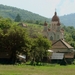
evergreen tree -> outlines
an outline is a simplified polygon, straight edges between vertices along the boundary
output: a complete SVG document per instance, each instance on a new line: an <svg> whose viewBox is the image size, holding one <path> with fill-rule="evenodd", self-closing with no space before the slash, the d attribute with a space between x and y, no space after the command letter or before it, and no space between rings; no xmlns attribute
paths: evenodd
<svg viewBox="0 0 75 75"><path fill-rule="evenodd" d="M20 22L21 21L21 17L18 13L15 19L15 22Z"/></svg>

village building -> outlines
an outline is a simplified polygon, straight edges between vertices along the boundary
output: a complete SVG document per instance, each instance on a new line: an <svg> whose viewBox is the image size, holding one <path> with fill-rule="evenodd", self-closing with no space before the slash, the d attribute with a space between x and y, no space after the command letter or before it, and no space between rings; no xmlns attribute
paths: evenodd
<svg viewBox="0 0 75 75"><path fill-rule="evenodd" d="M27 28L27 25L21 22L22 23L20 23L17 25L25 28Z"/></svg>
<svg viewBox="0 0 75 75"><path fill-rule="evenodd" d="M56 55L61 55L59 57L61 60L63 55L63 58L68 59L73 59L74 57L74 48L65 41L64 36L64 30L61 26L60 20L58 16L57 17L57 12L55 12L53 18L52 16L50 27L48 25L46 21L45 20L43 32L44 36L48 38L52 43L52 46L51 50L52 50L54 54L52 55L52 59L56 60L54 59L58 60L57 56ZM57 53L58 54L56 54L56 53ZM60 53L61 53L62 54L60 54Z"/></svg>

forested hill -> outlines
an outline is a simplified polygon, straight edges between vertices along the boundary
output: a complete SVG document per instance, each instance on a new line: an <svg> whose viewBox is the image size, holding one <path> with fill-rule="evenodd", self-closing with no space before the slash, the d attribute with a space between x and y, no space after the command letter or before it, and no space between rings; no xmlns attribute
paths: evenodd
<svg viewBox="0 0 75 75"><path fill-rule="evenodd" d="M49 22L50 24L50 19L47 18L39 15L26 10L21 9L14 7L12 7L0 4L0 16L4 17L5 18L10 18L14 20L17 14L19 14L20 15L22 20L28 20L32 21L30 20L35 21L40 21L44 22L45 20ZM61 23L67 26L74 26L75 28L75 12L74 14L70 14L62 16L60 18Z"/></svg>
<svg viewBox="0 0 75 75"><path fill-rule="evenodd" d="M39 15L26 10L21 9L14 7L12 7L0 4L0 16L5 17L3 18L8 18L15 19L16 15L19 14L21 16L22 20L36 20L41 21L39 20L44 21L46 20L49 21L49 19Z"/></svg>
<svg viewBox="0 0 75 75"><path fill-rule="evenodd" d="M71 14L65 15L60 17L61 22L65 25L68 26L74 26L75 28L75 13L73 13Z"/></svg>

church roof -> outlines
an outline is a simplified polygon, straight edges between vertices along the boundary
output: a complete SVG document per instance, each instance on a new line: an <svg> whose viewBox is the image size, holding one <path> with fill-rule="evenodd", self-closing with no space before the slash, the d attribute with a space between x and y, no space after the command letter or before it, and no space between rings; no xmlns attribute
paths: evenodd
<svg viewBox="0 0 75 75"><path fill-rule="evenodd" d="M73 47L63 40L59 39L61 40L58 40L52 44L52 48L56 49L55 48L61 49L62 48L73 49Z"/></svg>
<svg viewBox="0 0 75 75"><path fill-rule="evenodd" d="M53 17L52 16L52 21L59 21L59 16L58 18L57 13L56 11Z"/></svg>

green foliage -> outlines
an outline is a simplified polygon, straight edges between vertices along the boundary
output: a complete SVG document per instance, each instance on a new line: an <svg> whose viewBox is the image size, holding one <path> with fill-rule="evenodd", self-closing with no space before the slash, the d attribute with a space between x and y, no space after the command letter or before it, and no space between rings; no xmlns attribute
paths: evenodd
<svg viewBox="0 0 75 75"><path fill-rule="evenodd" d="M75 28L72 26L67 26L69 27L64 26L65 33L64 37L65 35L65 40L72 46L75 48Z"/></svg>
<svg viewBox="0 0 75 75"><path fill-rule="evenodd" d="M34 64L36 62L38 66L39 61L40 62L42 62L44 57L47 57L47 50L51 48L51 43L47 38L43 38L43 37L39 35L38 37L33 40L33 43L31 51L31 55L32 59L31 64Z"/></svg>
<svg viewBox="0 0 75 75"><path fill-rule="evenodd" d="M2 30L5 29L9 29L10 28L12 23L11 19L0 19L0 27Z"/></svg>
<svg viewBox="0 0 75 75"><path fill-rule="evenodd" d="M75 65L71 65L63 66L62 64L62 66L54 64L52 66L51 64L44 66L31 66L23 64L21 65L13 65L15 66L11 65L0 65L0 74L3 75L75 75Z"/></svg>
<svg viewBox="0 0 75 75"><path fill-rule="evenodd" d="M27 28L19 27L21 26L15 25L18 23L14 23L9 19L0 19L0 45L1 43L0 47L0 51L5 51L5 49L8 53L11 52L12 53L11 56L12 61L15 62L16 60L16 55L22 53L20 54L25 54L27 58L27 60L31 58L29 57L37 58L35 59L37 62L42 61L43 57L47 55L47 54L46 50L50 48L51 46L50 41L45 38L43 38L43 37L40 33L42 32L39 31L40 30L36 28L38 27L34 26L32 28L32 25ZM36 38L32 37L35 36L36 36ZM29 32L33 31L32 32L32 33ZM32 34L31 36L29 35ZM38 34L38 30L39 32Z"/></svg>

